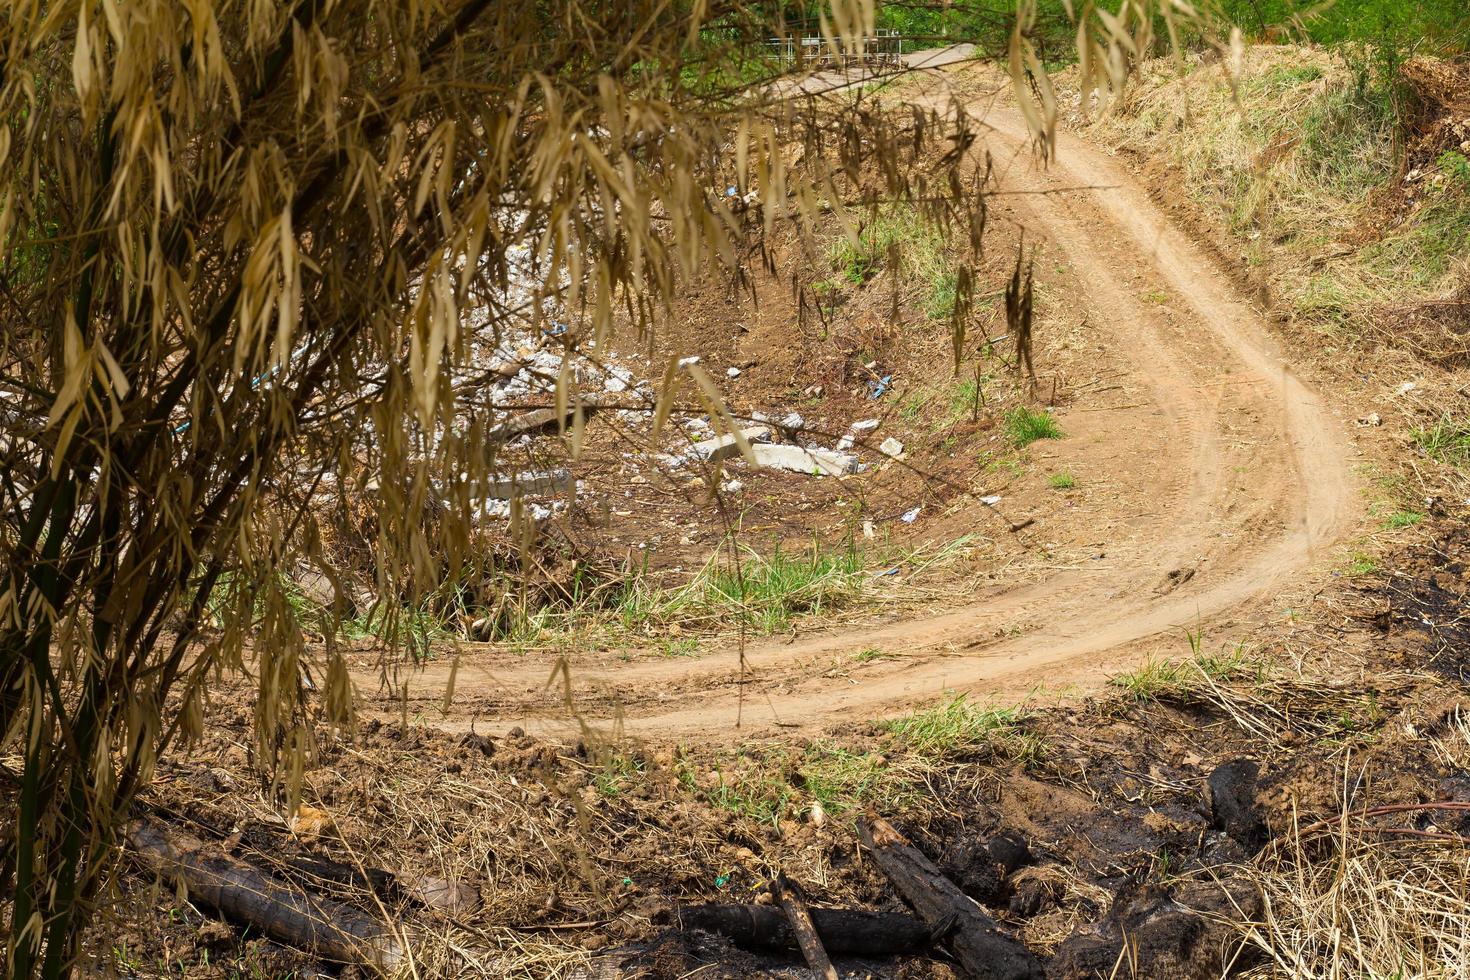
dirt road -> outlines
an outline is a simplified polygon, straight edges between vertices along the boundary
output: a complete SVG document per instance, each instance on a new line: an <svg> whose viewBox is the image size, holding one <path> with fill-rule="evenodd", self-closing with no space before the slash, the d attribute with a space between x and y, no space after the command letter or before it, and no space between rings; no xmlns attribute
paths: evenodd
<svg viewBox="0 0 1470 980"><path fill-rule="evenodd" d="M1210 257L1175 227L1120 162L1082 139L1062 133L1050 168L1035 166L1023 122L1013 110L974 104L1001 172L1000 187L1031 242L1043 241L1047 260L1065 267L1086 299L1088 328L1100 344L1125 354L1139 397L1132 406L1064 417L1069 450L1108 470L1127 491L1099 541L1100 560L1020 589L984 594L947 613L871 628L831 631L795 642L767 641L748 647L742 664L734 645L695 659L645 661L579 670L547 687L552 665L483 649L470 653L458 669L454 708L445 716L439 709L448 668L440 664L409 678L409 713L445 728L568 730L567 694L595 725L617 718L628 735L718 739L881 716L952 691L997 692L1010 697L1096 683L1109 671L1159 651L1181 653L1186 629L1202 630L1213 647L1235 635L1283 589L1338 559L1334 548L1358 519L1354 451L1342 422L1291 368L1263 319ZM383 694L369 708L396 716L402 707ZM874 647L893 657L858 663L853 654Z"/></svg>

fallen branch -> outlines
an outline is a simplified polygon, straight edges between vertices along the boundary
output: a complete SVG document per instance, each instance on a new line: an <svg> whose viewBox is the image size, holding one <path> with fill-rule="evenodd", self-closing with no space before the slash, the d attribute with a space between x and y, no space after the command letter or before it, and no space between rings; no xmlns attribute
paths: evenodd
<svg viewBox="0 0 1470 980"><path fill-rule="evenodd" d="M930 929L912 916L900 913L878 913L858 910L811 908L809 912L816 932L826 949L837 956L884 957L919 951L930 946ZM798 944L783 910L766 905L710 904L683 909L679 914L680 926L720 934L741 948L797 950Z"/></svg>
<svg viewBox="0 0 1470 980"><path fill-rule="evenodd" d="M942 874L937 867L881 817L869 816L859 820L857 826L862 843L872 852L873 860L939 939L946 938L949 948L968 976L981 980L1040 980L1043 974L1039 962L1023 945L1000 932L989 915Z"/></svg>
<svg viewBox="0 0 1470 980"><path fill-rule="evenodd" d="M771 886L773 897L785 912L792 932L795 937L808 966L819 980L838 980L838 976L815 928L812 917L799 893L786 878L784 874L778 874Z"/></svg>
<svg viewBox="0 0 1470 980"><path fill-rule="evenodd" d="M388 973L406 961L400 943L385 924L348 906L315 896L304 889L279 880L187 834L166 830L159 822L147 819L134 822L128 829L127 840L142 865L165 878L182 880L190 898L217 911L224 918L253 928L278 941L309 952L329 961L367 965Z"/></svg>

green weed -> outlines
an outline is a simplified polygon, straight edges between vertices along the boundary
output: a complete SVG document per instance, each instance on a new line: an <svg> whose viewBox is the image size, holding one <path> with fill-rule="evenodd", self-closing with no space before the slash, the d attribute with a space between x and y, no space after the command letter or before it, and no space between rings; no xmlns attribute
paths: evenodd
<svg viewBox="0 0 1470 980"><path fill-rule="evenodd" d="M1228 681L1253 673L1260 679L1262 668L1248 660L1239 649L1227 654L1211 655L1202 653L1202 636L1192 631L1189 635L1191 655L1188 659L1149 659L1133 670L1121 672L1109 679L1109 685L1120 690L1127 699L1140 703L1185 699L1194 692L1213 683Z"/></svg>
<svg viewBox="0 0 1470 980"><path fill-rule="evenodd" d="M1411 441L1418 449L1437 461L1458 468L1470 467L1470 419L1455 419L1447 415L1430 427L1414 429L1410 434Z"/></svg>
<svg viewBox="0 0 1470 980"><path fill-rule="evenodd" d="M1372 574L1378 570L1378 564L1372 556L1362 552L1353 552L1346 570L1349 576L1360 576Z"/></svg>
<svg viewBox="0 0 1470 980"><path fill-rule="evenodd" d="M1052 474L1048 478L1048 484L1052 489L1062 490L1073 489L1076 485L1076 478L1069 472L1064 471Z"/></svg>
<svg viewBox="0 0 1470 980"><path fill-rule="evenodd" d="M1384 523L1385 528L1391 530L1407 528L1418 524L1425 517L1423 513L1407 510L1398 510L1389 516Z"/></svg>
<svg viewBox="0 0 1470 980"><path fill-rule="evenodd" d="M922 756L941 758L986 749L1004 757L1030 763L1044 755L1044 744L1040 737L1025 730L1026 713L1021 707L999 707L978 705L959 693L937 706L886 722L883 727L905 748Z"/></svg>
<svg viewBox="0 0 1470 980"><path fill-rule="evenodd" d="M1033 411L1024 406L1017 406L1006 413L1004 420L1005 431L1012 444L1019 450L1038 440L1061 438L1062 433L1055 419L1045 410Z"/></svg>
<svg viewBox="0 0 1470 980"><path fill-rule="evenodd" d="M691 657L697 655L699 648L699 641L694 638L684 638L674 639L670 638L662 640L660 645L663 655L670 658L679 657Z"/></svg>

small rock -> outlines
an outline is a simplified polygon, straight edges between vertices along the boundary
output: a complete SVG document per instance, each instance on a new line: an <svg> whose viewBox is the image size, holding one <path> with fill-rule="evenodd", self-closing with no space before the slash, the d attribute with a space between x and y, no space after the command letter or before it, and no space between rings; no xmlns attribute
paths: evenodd
<svg viewBox="0 0 1470 980"><path fill-rule="evenodd" d="M1357 419L1357 425L1366 427L1376 427L1382 425L1382 419L1379 413L1375 412Z"/></svg>
<svg viewBox="0 0 1470 980"><path fill-rule="evenodd" d="M912 524L918 518L923 506L916 506L902 515L900 519L905 523Z"/></svg>
<svg viewBox="0 0 1470 980"><path fill-rule="evenodd" d="M869 418L852 423L851 428L853 432L862 433L872 431L878 427L880 420L876 418Z"/></svg>
<svg viewBox="0 0 1470 980"><path fill-rule="evenodd" d="M782 419L779 424L781 428L790 432L798 431L804 428L805 424L803 416L796 412L792 412Z"/></svg>
<svg viewBox="0 0 1470 980"><path fill-rule="evenodd" d="M904 450L904 446L902 442L893 437L888 437L879 445L879 450L886 455L893 457L901 456Z"/></svg>
<svg viewBox="0 0 1470 980"><path fill-rule="evenodd" d="M988 495L979 498L981 503L987 506L996 506L1002 499L1002 495Z"/></svg>
<svg viewBox="0 0 1470 980"><path fill-rule="evenodd" d="M741 369L733 366L727 369L726 374L728 378L733 379L737 378L741 376Z"/></svg>
<svg viewBox="0 0 1470 980"><path fill-rule="evenodd" d="M681 358L678 362L678 367L682 368L700 364L702 359L698 356L688 356Z"/></svg>

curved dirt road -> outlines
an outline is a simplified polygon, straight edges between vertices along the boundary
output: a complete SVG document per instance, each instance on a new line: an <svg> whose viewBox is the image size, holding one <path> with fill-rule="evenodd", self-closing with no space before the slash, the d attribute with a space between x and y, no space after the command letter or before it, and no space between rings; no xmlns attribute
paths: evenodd
<svg viewBox="0 0 1470 980"><path fill-rule="evenodd" d="M1061 572L1025 588L975 596L969 604L934 617L821 634L795 642L765 641L746 648L744 674L734 644L696 659L645 661L560 674L548 688L551 666L481 649L467 653L457 672L455 702L448 716L439 711L449 668L440 664L409 677L408 709L429 724L494 731L513 726L567 732L567 693L593 725L617 718L628 735L729 739L767 730L867 719L957 690L1023 695L1030 689L1096 681L1108 670L1163 647L1178 653L1183 628L1203 628L1212 644L1228 639L1235 622L1315 567L1324 565L1357 516L1352 444L1320 396L1291 371L1261 317L1208 255L1177 230L1127 171L1097 147L1063 133L1049 170L1034 166L1024 125L1014 111L977 107L999 166L1001 190L1027 192L1010 198L1033 241L1044 240L1047 259L1063 261L1088 305L1088 325L1098 343L1128 354L1141 405L1063 417L1070 443L1116 471L1137 511L1106 542L1108 561L1090 569ZM850 655L873 646L901 655L858 665ZM385 694L371 708L396 716L403 707Z"/></svg>

